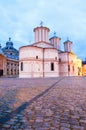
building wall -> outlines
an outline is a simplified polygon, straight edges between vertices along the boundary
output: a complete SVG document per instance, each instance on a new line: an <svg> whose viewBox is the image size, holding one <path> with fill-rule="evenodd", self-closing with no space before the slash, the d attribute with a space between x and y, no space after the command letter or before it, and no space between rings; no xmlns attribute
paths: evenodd
<svg viewBox="0 0 86 130"><path fill-rule="evenodd" d="M2 55L0 55L0 76L10 77L14 77L15 75L15 77L19 75L19 64L17 60L8 59L8 58ZM3 70L3 74L2 72Z"/></svg>
<svg viewBox="0 0 86 130"><path fill-rule="evenodd" d="M83 64L82 67L82 75L85 76L86 76L86 64Z"/></svg>
<svg viewBox="0 0 86 130"><path fill-rule="evenodd" d="M44 49L44 70L45 74L44 72L46 78L47 77L55 77L59 76L59 71L58 67L59 69L58 60L58 51L55 49ZM54 70L51 70L51 66L52 62L54 65Z"/></svg>
<svg viewBox="0 0 86 130"><path fill-rule="evenodd" d="M51 48L49 49L45 48L45 49L32 46L33 47L29 46L24 47L20 48L20 52L19 54L20 58L19 65L19 76L20 78L25 77L55 77L59 76L58 61L58 53L56 49L51 49ZM51 70L51 64L53 64L54 68L54 70ZM21 70L21 63L23 63L23 70Z"/></svg>
<svg viewBox="0 0 86 130"><path fill-rule="evenodd" d="M68 57L67 53L59 53L59 75L62 76L68 76Z"/></svg>
<svg viewBox="0 0 86 130"><path fill-rule="evenodd" d="M76 68L77 74L76 76L82 76L82 60L78 58L77 59L76 66L77 70Z"/></svg>
<svg viewBox="0 0 86 130"><path fill-rule="evenodd" d="M82 74L82 64L81 60L77 58L77 57L74 53L64 52L65 53L60 53L59 56L59 68L60 74L58 75L63 76L81 76Z"/></svg>
<svg viewBox="0 0 86 130"><path fill-rule="evenodd" d="M6 60L6 76L9 77L17 77L19 74L19 64L17 60L7 59Z"/></svg>
<svg viewBox="0 0 86 130"><path fill-rule="evenodd" d="M19 77L42 77L42 73L41 75L42 71L42 64L43 60L42 62L43 57L42 50L41 48L33 47L27 46L29 47L24 47L20 49L20 53L19 54L20 58L19 65ZM21 61L23 64L23 69L21 72Z"/></svg>
<svg viewBox="0 0 86 130"><path fill-rule="evenodd" d="M0 76L5 76L6 74L6 57L4 57L4 56L0 54Z"/></svg>

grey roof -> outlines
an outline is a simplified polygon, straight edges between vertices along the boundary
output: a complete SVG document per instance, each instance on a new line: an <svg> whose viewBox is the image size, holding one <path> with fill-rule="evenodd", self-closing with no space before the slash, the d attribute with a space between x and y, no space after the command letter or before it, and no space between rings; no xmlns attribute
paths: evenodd
<svg viewBox="0 0 86 130"><path fill-rule="evenodd" d="M17 55L12 55L8 54L5 56L11 59L19 60L19 56Z"/></svg>
<svg viewBox="0 0 86 130"><path fill-rule="evenodd" d="M72 42L70 40L66 40L65 42Z"/></svg>
<svg viewBox="0 0 86 130"><path fill-rule="evenodd" d="M56 36L54 36L49 39L54 38L59 38Z"/></svg>
<svg viewBox="0 0 86 130"><path fill-rule="evenodd" d="M5 47L1 49L5 52L6 52L6 51L18 53L18 50L13 47Z"/></svg>
<svg viewBox="0 0 86 130"><path fill-rule="evenodd" d="M73 42L69 40L69 37L67 37L67 40L63 43L66 43L71 42L71 43Z"/></svg>

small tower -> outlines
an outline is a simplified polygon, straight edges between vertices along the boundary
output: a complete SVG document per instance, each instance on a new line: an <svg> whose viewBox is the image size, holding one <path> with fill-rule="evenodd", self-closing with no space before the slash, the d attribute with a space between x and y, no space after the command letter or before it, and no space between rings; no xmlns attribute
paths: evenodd
<svg viewBox="0 0 86 130"><path fill-rule="evenodd" d="M9 36L9 41L6 42L6 47L10 49L11 48L13 48L13 42L12 42L10 37Z"/></svg>
<svg viewBox="0 0 86 130"><path fill-rule="evenodd" d="M64 42L64 51L67 52L72 52L72 43L68 38L67 41Z"/></svg>
<svg viewBox="0 0 86 130"><path fill-rule="evenodd" d="M34 31L35 43L40 42L49 42L49 33L50 29L46 27L43 26L43 22L40 23L41 26L39 27L34 28Z"/></svg>
<svg viewBox="0 0 86 130"><path fill-rule="evenodd" d="M55 49L60 50L60 44L61 38L60 38L56 36L56 32L54 32L54 36L53 37L49 39L51 44L55 45L54 46L54 48L57 48Z"/></svg>

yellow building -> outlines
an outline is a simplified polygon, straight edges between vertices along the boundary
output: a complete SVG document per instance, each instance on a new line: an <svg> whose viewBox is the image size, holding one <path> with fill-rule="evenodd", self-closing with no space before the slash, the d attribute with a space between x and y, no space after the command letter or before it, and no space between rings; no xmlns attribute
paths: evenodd
<svg viewBox="0 0 86 130"><path fill-rule="evenodd" d="M84 61L82 61L82 75L85 76L86 76L86 60Z"/></svg>

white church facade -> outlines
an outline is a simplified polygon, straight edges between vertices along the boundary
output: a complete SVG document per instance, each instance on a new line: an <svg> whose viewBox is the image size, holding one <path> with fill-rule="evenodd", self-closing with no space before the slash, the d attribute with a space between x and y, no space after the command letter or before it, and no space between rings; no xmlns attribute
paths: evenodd
<svg viewBox="0 0 86 130"><path fill-rule="evenodd" d="M20 47L19 50L19 77L22 78L42 77L50 77L67 76L81 76L82 74L82 62L72 51L72 42L68 40L65 42L64 43L64 51L62 51L60 50L61 42L61 38L57 37L54 33L54 36L53 37L49 39L49 35L50 29L46 27L42 26L41 26L34 28L34 36L35 40L33 44L32 45L24 46Z"/></svg>

